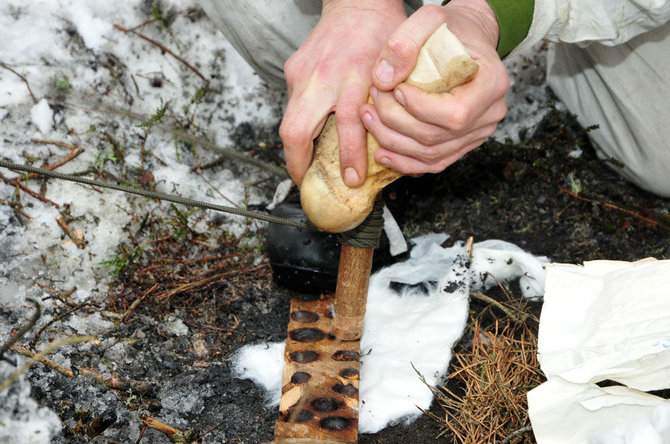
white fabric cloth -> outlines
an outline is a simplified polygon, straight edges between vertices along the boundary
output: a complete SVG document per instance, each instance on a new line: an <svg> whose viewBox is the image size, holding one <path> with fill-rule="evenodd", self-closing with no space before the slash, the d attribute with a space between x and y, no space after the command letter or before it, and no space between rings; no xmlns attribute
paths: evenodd
<svg viewBox="0 0 670 444"><path fill-rule="evenodd" d="M538 335L538 361L548 381L528 392L529 415L537 442L543 444L661 444L670 442L670 401L645 392L670 388L670 307L667 289L670 284L670 261L647 259L638 262L604 261L585 262L583 266L567 264L551 264L547 266L545 294ZM596 384L608 380L625 385L600 387Z"/></svg>
<svg viewBox="0 0 670 444"><path fill-rule="evenodd" d="M527 37L512 53L517 54L528 50L542 39L554 42L576 43L582 46L595 42L609 46L622 44L639 35L656 28L670 21L670 1L650 0L535 0L535 5L532 24Z"/></svg>

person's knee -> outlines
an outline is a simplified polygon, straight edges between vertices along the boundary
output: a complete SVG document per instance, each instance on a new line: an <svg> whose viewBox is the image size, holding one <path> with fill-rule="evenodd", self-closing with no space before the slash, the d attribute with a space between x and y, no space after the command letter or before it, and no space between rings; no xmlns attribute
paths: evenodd
<svg viewBox="0 0 670 444"><path fill-rule="evenodd" d="M632 165L624 163L622 166L614 166L615 169L627 179L641 188L657 195L664 197L670 197L670 165L662 159L647 158Z"/></svg>

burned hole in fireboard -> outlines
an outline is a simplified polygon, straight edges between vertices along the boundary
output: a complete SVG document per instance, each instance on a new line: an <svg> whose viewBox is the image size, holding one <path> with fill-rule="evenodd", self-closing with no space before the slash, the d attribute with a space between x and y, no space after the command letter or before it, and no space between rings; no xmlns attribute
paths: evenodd
<svg viewBox="0 0 670 444"><path fill-rule="evenodd" d="M318 412L332 412L338 410L342 406L342 402L334 398L325 397L323 398L318 398L313 400L311 405L314 410Z"/></svg>
<svg viewBox="0 0 670 444"><path fill-rule="evenodd" d="M318 360L320 356L317 352L309 350L304 351L299 351L293 352L288 356L292 362L303 363L309 363Z"/></svg>
<svg viewBox="0 0 670 444"><path fill-rule="evenodd" d="M301 328L288 332L291 339L299 342L308 343L317 342L322 340L326 337L326 333L318 329L314 328Z"/></svg>
<svg viewBox="0 0 670 444"><path fill-rule="evenodd" d="M328 430L335 431L342 431L350 428L352 424L352 420L350 418L335 416L333 417L328 417L321 420L320 423L321 428Z"/></svg>
<svg viewBox="0 0 670 444"><path fill-rule="evenodd" d="M319 320L319 315L316 313L304 310L300 310L294 312L290 315L292 320L297 322L304 323L310 323L315 322Z"/></svg>
<svg viewBox="0 0 670 444"><path fill-rule="evenodd" d="M290 382L296 384L303 384L307 382L311 379L311 375L309 373L305 372L297 372L292 375Z"/></svg>

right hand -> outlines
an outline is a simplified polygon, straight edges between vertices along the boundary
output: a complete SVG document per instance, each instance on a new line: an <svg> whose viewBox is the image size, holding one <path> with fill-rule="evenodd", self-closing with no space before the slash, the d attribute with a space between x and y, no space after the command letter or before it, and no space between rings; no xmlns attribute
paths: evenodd
<svg viewBox="0 0 670 444"><path fill-rule="evenodd" d="M371 94L375 105L363 105L360 111L362 119L381 147L375 154L375 161L406 174L416 174L440 172L471 150L479 146L491 135L506 112L505 94L509 87L509 80L504 66L496 52L499 31L495 16L485 0L454 0L442 8L432 5L422 7L393 33L381 55L375 71L374 84ZM419 49L441 23L445 23L460 40L479 64L479 70L472 81L444 94L430 94L403 82L414 68Z"/></svg>
<svg viewBox="0 0 670 444"><path fill-rule="evenodd" d="M335 112L340 148L341 173L347 187L361 186L367 175L366 130L359 117L359 108L366 102L371 84L372 68L386 44L388 37L406 18L402 0L324 0L320 21L302 45L287 61L284 68L288 88L289 100L279 131L284 147L288 172L299 186L313 158L313 140L319 135L329 114Z"/></svg>

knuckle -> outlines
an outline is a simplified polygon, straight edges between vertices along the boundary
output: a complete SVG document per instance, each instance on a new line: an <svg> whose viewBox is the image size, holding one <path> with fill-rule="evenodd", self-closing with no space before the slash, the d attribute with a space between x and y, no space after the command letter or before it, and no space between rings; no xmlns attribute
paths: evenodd
<svg viewBox="0 0 670 444"><path fill-rule="evenodd" d="M290 119L284 119L281 124L279 128L279 134L285 146L289 147L299 145L305 141L305 133L301 130L301 126L297 124Z"/></svg>
<svg viewBox="0 0 670 444"><path fill-rule="evenodd" d="M436 174L441 172L447 167L441 167L440 165L434 164L428 165L427 172L430 173Z"/></svg>
<svg viewBox="0 0 670 444"><path fill-rule="evenodd" d="M504 100L503 100L500 105L495 107L494 112L494 118L496 122L496 123L502 120L506 116L508 108Z"/></svg>
<svg viewBox="0 0 670 444"><path fill-rule="evenodd" d="M458 107L453 110L450 117L449 122L449 127L455 131L460 132L464 131L468 126L470 119L470 111L462 107Z"/></svg>
<svg viewBox="0 0 670 444"><path fill-rule="evenodd" d="M300 71L298 68L298 64L295 56L292 56L284 63L283 67L284 73L287 83L292 82L296 77Z"/></svg>
<svg viewBox="0 0 670 444"><path fill-rule="evenodd" d="M498 85L499 91L501 91L504 95L510 87L511 83L509 76L507 72L504 68L504 66L503 65L500 75L496 76L496 77L498 81Z"/></svg>
<svg viewBox="0 0 670 444"><path fill-rule="evenodd" d="M433 173L433 174L441 172L444 168L438 163L431 163L428 162L424 163L425 167L423 168L426 173Z"/></svg>
<svg viewBox="0 0 670 444"><path fill-rule="evenodd" d="M437 147L425 147L421 152L420 160L426 163L432 164L438 161L442 157L442 153L439 151Z"/></svg>
<svg viewBox="0 0 670 444"><path fill-rule="evenodd" d="M286 167L287 171L289 175L294 181L299 182L299 181L302 176L302 174L295 165L291 164L287 164Z"/></svg>
<svg viewBox="0 0 670 444"><path fill-rule="evenodd" d="M447 160L443 160L442 161L434 162L429 165L428 166L428 171L426 172L435 173L439 173L445 170L450 164Z"/></svg>
<svg viewBox="0 0 670 444"><path fill-rule="evenodd" d="M418 51L418 45L411 37L406 34L401 34L390 37L387 45L387 49L391 55L397 59L397 61L406 61Z"/></svg>
<svg viewBox="0 0 670 444"><path fill-rule="evenodd" d="M429 16L442 16L446 18L446 15L444 10L441 6L433 4L428 4L430 5L425 5L421 8L421 12L426 15Z"/></svg>
<svg viewBox="0 0 670 444"><path fill-rule="evenodd" d="M431 121L431 111L428 106L423 106L420 104L410 100L408 100L404 106L408 113L412 115L416 119L422 122L427 122Z"/></svg>
<svg viewBox="0 0 670 444"><path fill-rule="evenodd" d="M430 146L434 146L439 144L443 142L443 132L435 129L432 129L420 135L416 140L423 145Z"/></svg>

